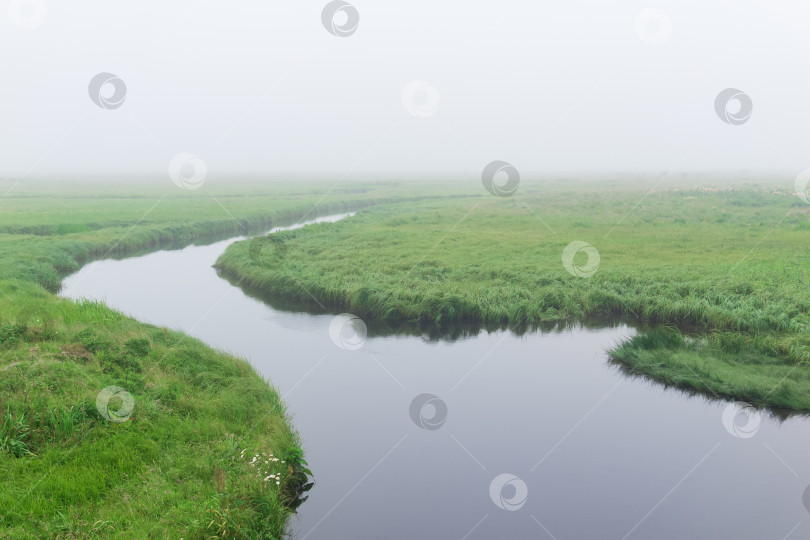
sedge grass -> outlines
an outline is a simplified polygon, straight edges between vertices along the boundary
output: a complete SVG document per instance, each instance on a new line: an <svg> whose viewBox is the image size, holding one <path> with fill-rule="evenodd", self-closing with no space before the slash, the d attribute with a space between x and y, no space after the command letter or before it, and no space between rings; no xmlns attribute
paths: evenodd
<svg viewBox="0 0 810 540"><path fill-rule="evenodd" d="M110 537L199 539L220 536L239 538L282 538L289 515L302 499L310 481L300 442L276 390L245 361L215 350L179 332L140 323L97 302L64 300L54 296L63 277L91 259L206 241L221 235L243 234L302 218L410 198L408 191L395 185L371 183L323 196L330 186L291 186L248 184L212 186L194 193L167 190L144 184L28 184L13 187L0 204L0 476L0 538L81 538ZM95 401L102 389L118 385L133 396L134 409L124 422L113 422L102 416ZM263 453L280 457L260 470L245 457ZM109 410L120 411L122 400L116 397L109 402Z"/></svg>
<svg viewBox="0 0 810 540"><path fill-rule="evenodd" d="M285 248L277 260L257 260L249 254L249 241L232 244L216 263L221 272L268 296L306 302L310 295L329 308L350 312L367 319L432 326L475 323L513 328L556 320L581 320L598 316L636 317L642 323L679 325L712 337L713 347L686 349L665 344L633 354L639 342L627 342L612 352L613 356L658 380L720 396L744 399L759 405L810 411L810 338L807 331L810 315L810 206L769 184L660 191L646 196L644 189L545 188L513 197L428 201L368 208L337 224L281 233ZM587 241L600 252L598 272L588 278L571 275L562 264L563 249L573 241ZM700 377L687 377L693 369Z"/></svg>

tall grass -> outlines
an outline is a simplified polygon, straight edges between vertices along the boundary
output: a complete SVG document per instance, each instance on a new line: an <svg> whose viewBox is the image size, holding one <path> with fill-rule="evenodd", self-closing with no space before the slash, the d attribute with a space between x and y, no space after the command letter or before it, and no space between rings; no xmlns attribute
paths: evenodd
<svg viewBox="0 0 810 540"><path fill-rule="evenodd" d="M14 212L0 213L0 411L0 538L64 537L206 538L223 533L240 538L281 538L288 519L311 485L309 472L301 462L301 445L277 392L245 361L214 350L183 334L143 324L92 301L71 302L53 297L63 277L93 258L208 241L225 235L244 234L299 219L410 198L406 190L392 185L370 184L351 192L339 188L323 200L327 187L273 187L241 184L199 195L164 195L141 187L63 186L37 193L34 185L3 199ZM135 406L130 416L120 423L110 421L97 410L96 397L108 386L119 386L132 395ZM290 456L284 466L273 470L280 484L268 482L239 457L241 451ZM115 397L108 405L112 411L121 406Z"/></svg>
<svg viewBox="0 0 810 540"><path fill-rule="evenodd" d="M16 326L15 339L0 344L0 399L6 410L0 421L0 506L0 537L92 536L91 524L106 523L105 535L161 536L201 538L214 534L211 513L234 511L243 537L280 537L294 505L286 494L300 488L306 480L286 475L283 487L257 482L256 473L230 458L233 447L286 455L300 451L300 441L290 426L280 395L245 361L228 356L178 332L142 324L94 302L72 302L47 296L37 304L40 312L48 311L49 331L39 324ZM100 413L95 400L102 388L118 385L132 395L136 407L123 423L111 422ZM13 319L17 302L38 296L35 285L16 282L12 298L0 297L0 319ZM214 471L228 480L228 494L218 494ZM114 400L107 404L112 411L122 406ZM6 292L11 290L9 281L1 281ZM117 504L121 496L126 498L127 505Z"/></svg>
<svg viewBox="0 0 810 540"><path fill-rule="evenodd" d="M28 436L29 428L23 416L13 417L9 407L6 411L5 415L0 418L0 452L7 452L15 457L19 457L32 455L25 440Z"/></svg>
<svg viewBox="0 0 810 540"><path fill-rule="evenodd" d="M776 394L747 388L751 365L779 363L785 371L810 362L810 236L810 208L794 196L764 186L718 190L665 191L646 196L643 205L635 206L644 192L621 190L584 193L570 189L504 198L420 202L365 209L350 219L331 225L281 233L284 254L270 264L249 255L249 241L232 244L215 264L222 274L265 296L307 302L310 295L330 309L348 311L370 320L433 326L474 323L514 328L558 320L579 320L603 316L632 317L645 324L671 324L709 335L715 347L691 353L727 361L734 346L742 351L755 346L758 354L744 362L734 362L735 383L727 388L720 383L703 385L736 397L749 396L759 403L808 410L806 401L777 398ZM571 275L560 261L564 248L572 241L583 240L597 248L601 258L597 272L589 279ZM674 380L675 373L653 369L653 364L635 365L662 380ZM673 348L663 345L657 348L657 359Z"/></svg>
<svg viewBox="0 0 810 540"><path fill-rule="evenodd" d="M699 392L709 397L740 400L759 406L765 406L782 411L810 411L810 371L805 362L794 362L774 348L771 336L752 335L736 332L718 332L696 337L686 335L674 328L654 328L643 332L611 350L611 358L632 374L640 374L689 391Z"/></svg>

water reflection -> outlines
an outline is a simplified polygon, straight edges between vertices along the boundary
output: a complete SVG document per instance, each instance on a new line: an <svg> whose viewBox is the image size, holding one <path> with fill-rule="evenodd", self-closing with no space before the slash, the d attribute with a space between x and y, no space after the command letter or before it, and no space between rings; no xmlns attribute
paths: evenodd
<svg viewBox="0 0 810 540"><path fill-rule="evenodd" d="M245 357L281 391L317 481L292 524L293 538L358 538L466 538L470 540L497 538L781 538L806 533L807 512L801 498L810 481L810 426L806 418L792 417L779 421L763 416L750 439L735 435L725 427L728 402L691 398L682 391L671 391L609 363L605 350L637 332L634 321L592 320L582 323L549 323L534 331L475 326L441 329L369 325L367 340L358 348L337 346L329 334L336 311L324 312L278 300L264 301L220 278L211 266L232 240L92 263L64 281L63 295L105 300L110 306L157 325L180 328L212 345Z"/></svg>
<svg viewBox="0 0 810 540"><path fill-rule="evenodd" d="M517 336L538 332L545 333L561 332L577 328L592 329L628 327L635 328L643 327L642 323L633 317L602 316L604 317L590 317L582 321L564 320L544 321L518 324L471 322L460 321L449 324L414 323L406 321L392 321L364 319L370 337L402 336L407 337L417 337L430 342L446 341L451 342L463 339L473 338L482 332L508 331ZM242 282L239 278L217 269L217 274L231 285L240 289L247 296L268 305L275 310L296 313L303 313L311 315L339 314L346 310L340 305L305 299L294 299L271 294Z"/></svg>

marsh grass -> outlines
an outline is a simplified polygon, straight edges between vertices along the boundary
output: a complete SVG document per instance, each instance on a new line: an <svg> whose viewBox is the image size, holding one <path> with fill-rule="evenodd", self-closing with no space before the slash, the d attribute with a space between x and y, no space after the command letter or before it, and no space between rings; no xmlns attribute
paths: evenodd
<svg viewBox="0 0 810 540"><path fill-rule="evenodd" d="M310 215L340 212L392 200L408 200L407 191L392 185L371 184L350 193L338 188L324 200L327 187L232 185L197 195L164 193L150 185L31 185L17 188L1 202L5 211L0 213L0 476L0 538L33 538L151 537L196 539L222 535L238 538L282 538L288 519L312 484L297 434L293 430L277 391L245 361L215 350L179 332L140 323L95 301L66 301L53 296L63 277L93 258L124 255L161 247L174 248L194 242L265 229ZM231 459L236 446L291 457L286 469L278 471L279 484L262 481L248 465ZM111 422L99 413L95 397L107 386L119 386L132 395L136 406L124 422ZM114 412L123 405L119 397L106 404Z"/></svg>
<svg viewBox="0 0 810 540"><path fill-rule="evenodd" d="M428 201L371 208L337 224L281 233L286 249L282 259L271 265L259 264L248 256L246 242L233 243L215 264L221 273L266 296L305 302L310 293L329 309L347 311L370 320L428 326L476 323L514 328L558 320L582 320L594 317L634 317L644 324L666 324L697 329L707 337L711 347L676 347L655 334L648 337L659 342L654 351L643 349L636 360L629 353L643 342L623 344L611 353L657 379L759 404L810 411L810 381L806 365L810 360L809 314L810 252L810 208L794 196L767 186L739 186L730 188L667 190L645 196L645 190L556 190L505 198ZM598 249L602 262L590 279L568 274L560 260L564 247L574 240L584 240ZM701 377L687 376L694 369Z"/></svg>
<svg viewBox="0 0 810 540"><path fill-rule="evenodd" d="M0 538L156 537L197 539L221 535L246 538L281 538L289 515L304 498L312 483L299 441L276 391L245 361L214 350L181 333L140 323L95 301L66 302L53 296L63 277L93 258L119 256L253 232L309 215L331 213L367 208L348 221L284 233L284 259L268 270L249 257L248 242L233 245L217 264L272 298L306 303L305 285L323 303L396 327L420 328L503 326L517 329L600 316L637 315L643 321L696 326L699 334L655 336L619 347L613 354L641 373L697 390L807 410L808 361L808 212L796 199L753 186L726 191L661 192L648 197L638 211L632 210L647 189L637 186L526 185L511 199L480 197L480 186L420 185L372 182L352 185L213 185L193 194L134 184L32 185L15 188L0 205L0 372ZM559 253L572 240L586 240L599 249L603 263L592 279L575 278L563 270ZM95 408L99 390L112 385L123 387L136 401L128 421L108 422ZM239 457L242 452L280 456L271 472L281 478L277 486ZM114 398L108 406L115 411L122 403Z"/></svg>
<svg viewBox="0 0 810 540"><path fill-rule="evenodd" d="M768 336L750 336L736 332L716 332L696 337L686 335L676 328L659 328L646 331L628 340L611 351L612 359L617 362L630 374L638 374L690 392L699 393L713 399L732 399L769 407L784 417L787 412L810 411L810 396L807 391L810 386L810 372L804 362L794 362L781 355Z"/></svg>
<svg viewBox="0 0 810 540"><path fill-rule="evenodd" d="M281 454L301 450L297 435L292 431L277 392L244 361L213 350L183 334L138 323L95 302L75 303L50 297L52 324L48 334L33 324L15 333L17 341L5 341L0 362L0 402L6 412L0 424L0 476L9 480L0 486L0 531L12 537L90 536L96 523L105 523L106 534L125 533L137 536L203 538L209 536L210 512L232 513L243 537L281 537L291 506L280 490L258 487L252 476L228 459L232 439ZM102 388L113 385L122 387L133 396L136 405L128 421L118 424L101 417L94 400ZM14 283L16 298L26 298L26 285ZM228 494L218 493L218 478L227 478ZM6 314L13 303L0 299L0 314ZM120 400L108 403L112 411L121 406ZM0 282L0 289L9 294L8 282Z"/></svg>

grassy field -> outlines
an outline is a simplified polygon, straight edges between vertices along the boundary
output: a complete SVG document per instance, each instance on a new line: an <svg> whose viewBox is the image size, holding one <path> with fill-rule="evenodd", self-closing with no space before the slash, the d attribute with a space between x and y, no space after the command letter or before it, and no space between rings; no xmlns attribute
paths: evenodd
<svg viewBox="0 0 810 540"><path fill-rule="evenodd" d="M810 308L810 206L772 186L713 187L645 194L645 187L630 183L524 183L515 197L495 198L474 184L355 183L337 188L322 184L208 184L196 193L151 184L32 183L0 186L0 333L0 519L0 538L135 538L279 537L311 478L299 442L276 391L245 362L180 333L144 324L93 302L73 302L55 297L62 278L90 260L250 233L305 217L358 209L357 216L339 223L280 233L272 243L261 238L232 245L217 263L222 273L271 298L306 307L311 295L327 306L357 313L374 326L466 334L480 327L507 327L519 332L554 321L622 316L651 325L611 354L625 369L683 388L796 411L810 411L810 339L806 333ZM599 254L598 268L587 262L586 248L563 262L564 249L575 241L588 242Z"/></svg>
<svg viewBox="0 0 810 540"><path fill-rule="evenodd" d="M237 538L280 538L290 513L301 500L310 478L298 439L275 389L245 362L177 332L137 322L98 303L68 301L55 296L62 278L89 260L257 231L292 220L410 198L411 191L393 184L358 184L326 194L331 185L210 184L195 193L153 184L31 183L18 186L1 182L0 217L0 479L0 538L203 538L227 536Z"/></svg>
<svg viewBox="0 0 810 540"><path fill-rule="evenodd" d="M0 328L2 418L0 422L0 473L4 479L0 492L0 536L18 538L74 538L124 536L134 538L203 538L220 531L255 531L277 537L283 532L288 511L304 481L298 439L285 418L285 412L276 392L244 361L217 352L181 334L141 324L93 302L73 303L48 297L32 285L13 285L3 282L2 312L19 314L18 301L24 298L32 308L20 318L7 319ZM112 398L104 408L97 407L97 395L108 386L119 386L133 397L131 413L122 395ZM256 454L280 456L279 462L262 463L262 469L248 463ZM284 485L263 481L269 474L279 474Z"/></svg>
<svg viewBox="0 0 810 540"><path fill-rule="evenodd" d="M637 184L549 184L524 185L515 197L480 197L389 205L362 210L355 217L331 226L281 233L284 249L255 255L255 240L232 244L216 264L220 271L273 298L290 298L305 302L311 296L330 307L391 325L433 327L463 322L522 330L550 320L613 316L634 317L641 324L672 325L670 329L643 330L640 336L612 350L612 356L634 371L682 388L792 411L810 411L810 337L807 332L810 319L810 208L787 189L771 185L698 186L649 194ZM568 258L569 272L563 261L567 245L580 241L591 245L599 257L588 263L588 248Z"/></svg>

